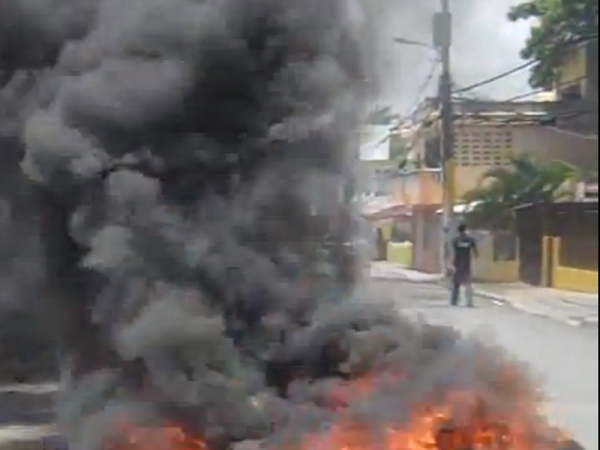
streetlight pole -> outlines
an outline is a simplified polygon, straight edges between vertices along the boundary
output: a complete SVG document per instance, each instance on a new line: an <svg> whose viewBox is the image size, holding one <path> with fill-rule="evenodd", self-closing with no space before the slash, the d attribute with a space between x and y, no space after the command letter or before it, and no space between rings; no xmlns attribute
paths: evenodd
<svg viewBox="0 0 600 450"><path fill-rule="evenodd" d="M442 10L434 15L433 25L434 33L434 45L439 51L441 62L441 73L439 87L439 96L441 111L441 156L443 187L442 244L441 254L442 260L442 270L444 271L450 255L449 240L455 200L455 175L454 142L451 63L450 57L451 37L451 15L449 5L449 0L442 0Z"/></svg>

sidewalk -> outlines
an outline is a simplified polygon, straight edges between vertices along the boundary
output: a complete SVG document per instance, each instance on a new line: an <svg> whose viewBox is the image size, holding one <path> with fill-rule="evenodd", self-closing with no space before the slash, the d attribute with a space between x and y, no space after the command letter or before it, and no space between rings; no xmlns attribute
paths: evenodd
<svg viewBox="0 0 600 450"><path fill-rule="evenodd" d="M481 283L476 285L476 294L503 304L507 304L526 313L546 317L576 326L598 326L598 311L599 299L598 294L588 294L541 287L536 287L520 283L492 284Z"/></svg>
<svg viewBox="0 0 600 450"><path fill-rule="evenodd" d="M475 295L487 298L499 304L511 306L526 313L545 317L577 326L598 326L598 309L599 301L598 294L591 294L563 291L556 289L530 286L523 283L475 283ZM435 274L428 274L404 268L396 264L384 262L374 262L371 266L371 277L376 279L399 280L417 283L442 283L445 278Z"/></svg>
<svg viewBox="0 0 600 450"><path fill-rule="evenodd" d="M425 273L414 270L408 269L398 264L381 261L371 262L370 273L371 278L393 280L400 280L418 283L437 282L441 282L444 278L439 274L433 274Z"/></svg>

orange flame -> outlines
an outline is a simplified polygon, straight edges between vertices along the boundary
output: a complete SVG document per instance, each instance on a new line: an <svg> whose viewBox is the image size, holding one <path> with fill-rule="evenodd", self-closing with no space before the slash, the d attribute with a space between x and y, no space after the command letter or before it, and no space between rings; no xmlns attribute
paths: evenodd
<svg viewBox="0 0 600 450"><path fill-rule="evenodd" d="M525 401L512 406L501 413L490 411L481 397L475 392L454 392L436 405L423 405L415 407L410 418L402 424L389 424L381 429L342 413L341 419L327 430L305 435L292 446L283 446L283 450L557 450L567 437L556 437L553 443L542 439L541 433L544 428L536 412L537 403ZM168 424L160 427L125 426L118 429L120 438L107 446L105 450L211 450L205 440L188 435L180 426ZM359 397L370 393L370 380L366 378L357 383L355 395Z"/></svg>
<svg viewBox="0 0 600 450"><path fill-rule="evenodd" d="M108 450L210 450L204 439L193 437L186 433L181 426L168 424L160 427L145 427L129 425L124 426L120 426L117 435L108 446Z"/></svg>
<svg viewBox="0 0 600 450"><path fill-rule="evenodd" d="M351 381L347 381L339 384L336 388L332 389L327 396L327 404L334 409L348 406L349 403L366 398L376 390L376 385L378 378L378 374L369 374ZM400 383L404 377L399 371L391 372L385 374L388 382Z"/></svg>
<svg viewBox="0 0 600 450"><path fill-rule="evenodd" d="M539 434L538 424L534 420L533 409L512 410L500 416L494 416L485 410L483 403L475 394L466 392L452 394L442 406L417 408L406 425L399 426L389 425L383 432L375 430L367 424L347 418L337 423L324 433L309 435L293 446L293 450L556 450L562 441L556 440L552 446L548 441L544 442Z"/></svg>

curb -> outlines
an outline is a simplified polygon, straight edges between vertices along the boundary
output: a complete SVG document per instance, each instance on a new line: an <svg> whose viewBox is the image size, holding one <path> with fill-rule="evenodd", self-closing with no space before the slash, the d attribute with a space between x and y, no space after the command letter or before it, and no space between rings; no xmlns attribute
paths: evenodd
<svg viewBox="0 0 600 450"><path fill-rule="evenodd" d="M441 284L443 280L436 279L430 280L423 280L407 278L394 276L389 276L380 275L376 276L370 276L369 279L383 281L395 281L414 284Z"/></svg>
<svg viewBox="0 0 600 450"><path fill-rule="evenodd" d="M502 307L509 307L513 309L530 315L565 323L571 326L577 327L598 328L598 316L560 318L547 314L534 311L528 308L524 308L517 303L511 301L505 296L495 294L485 290L476 289L473 290L475 295L492 301L496 305ZM377 275L371 275L369 279L384 281L396 281L413 284L423 284L438 285L442 286L444 283L444 278L426 279L415 279L407 277L392 275L379 274Z"/></svg>
<svg viewBox="0 0 600 450"><path fill-rule="evenodd" d="M598 327L598 316L580 317L575 317L559 318L552 315L531 310L522 306L518 303L512 302L506 297L488 292L479 290L475 290L475 294L479 296L493 301L497 305L503 307L509 307L513 309L533 316L540 317L568 324L568 325L576 327Z"/></svg>
<svg viewBox="0 0 600 450"><path fill-rule="evenodd" d="M578 318L570 319L568 322L570 325L579 327L588 328L598 328L598 318L597 316L594 316L590 317Z"/></svg>
<svg viewBox="0 0 600 450"><path fill-rule="evenodd" d="M440 276L431 275L431 278L425 278L421 279L417 278L412 278L404 275L392 274L369 274L369 279L377 280L392 281L397 281L410 283L415 284L440 284L444 281L444 277Z"/></svg>
<svg viewBox="0 0 600 450"><path fill-rule="evenodd" d="M475 295L491 300L495 303L500 306L510 306L516 309L520 309L517 307L515 307L514 303L510 302L507 297L489 292L484 290L474 289Z"/></svg>

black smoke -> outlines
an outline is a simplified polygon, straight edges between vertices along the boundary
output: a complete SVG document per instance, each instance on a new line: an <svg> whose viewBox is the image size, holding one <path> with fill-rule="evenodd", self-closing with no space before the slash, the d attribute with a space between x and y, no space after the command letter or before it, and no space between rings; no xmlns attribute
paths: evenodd
<svg viewBox="0 0 600 450"><path fill-rule="evenodd" d="M524 403L538 404L536 388L516 365L514 373L502 351L446 329L413 323L398 316L394 306L357 295L355 288L361 271L360 256L352 244L357 220L345 190L351 185L358 126L373 77L370 67L371 16L357 3L341 0L130 0L48 1L0 0L0 40L3 71L4 133L17 143L10 148L15 185L24 186L33 232L43 266L42 287L32 307L43 313L60 343L67 388L58 410L61 429L73 450L101 450L107 437L125 423L159 424L166 420L182 424L189 432L206 438L215 450L255 439L274 446L333 422L348 412L373 427L408 423L415 404L442 401L450 390L476 391L501 418ZM332 404L331 393L344 388L344 382L369 374L376 377L378 389L369 398ZM535 433L543 429L543 420L532 410L522 418ZM401 372L402 381L389 382L388 377Z"/></svg>

